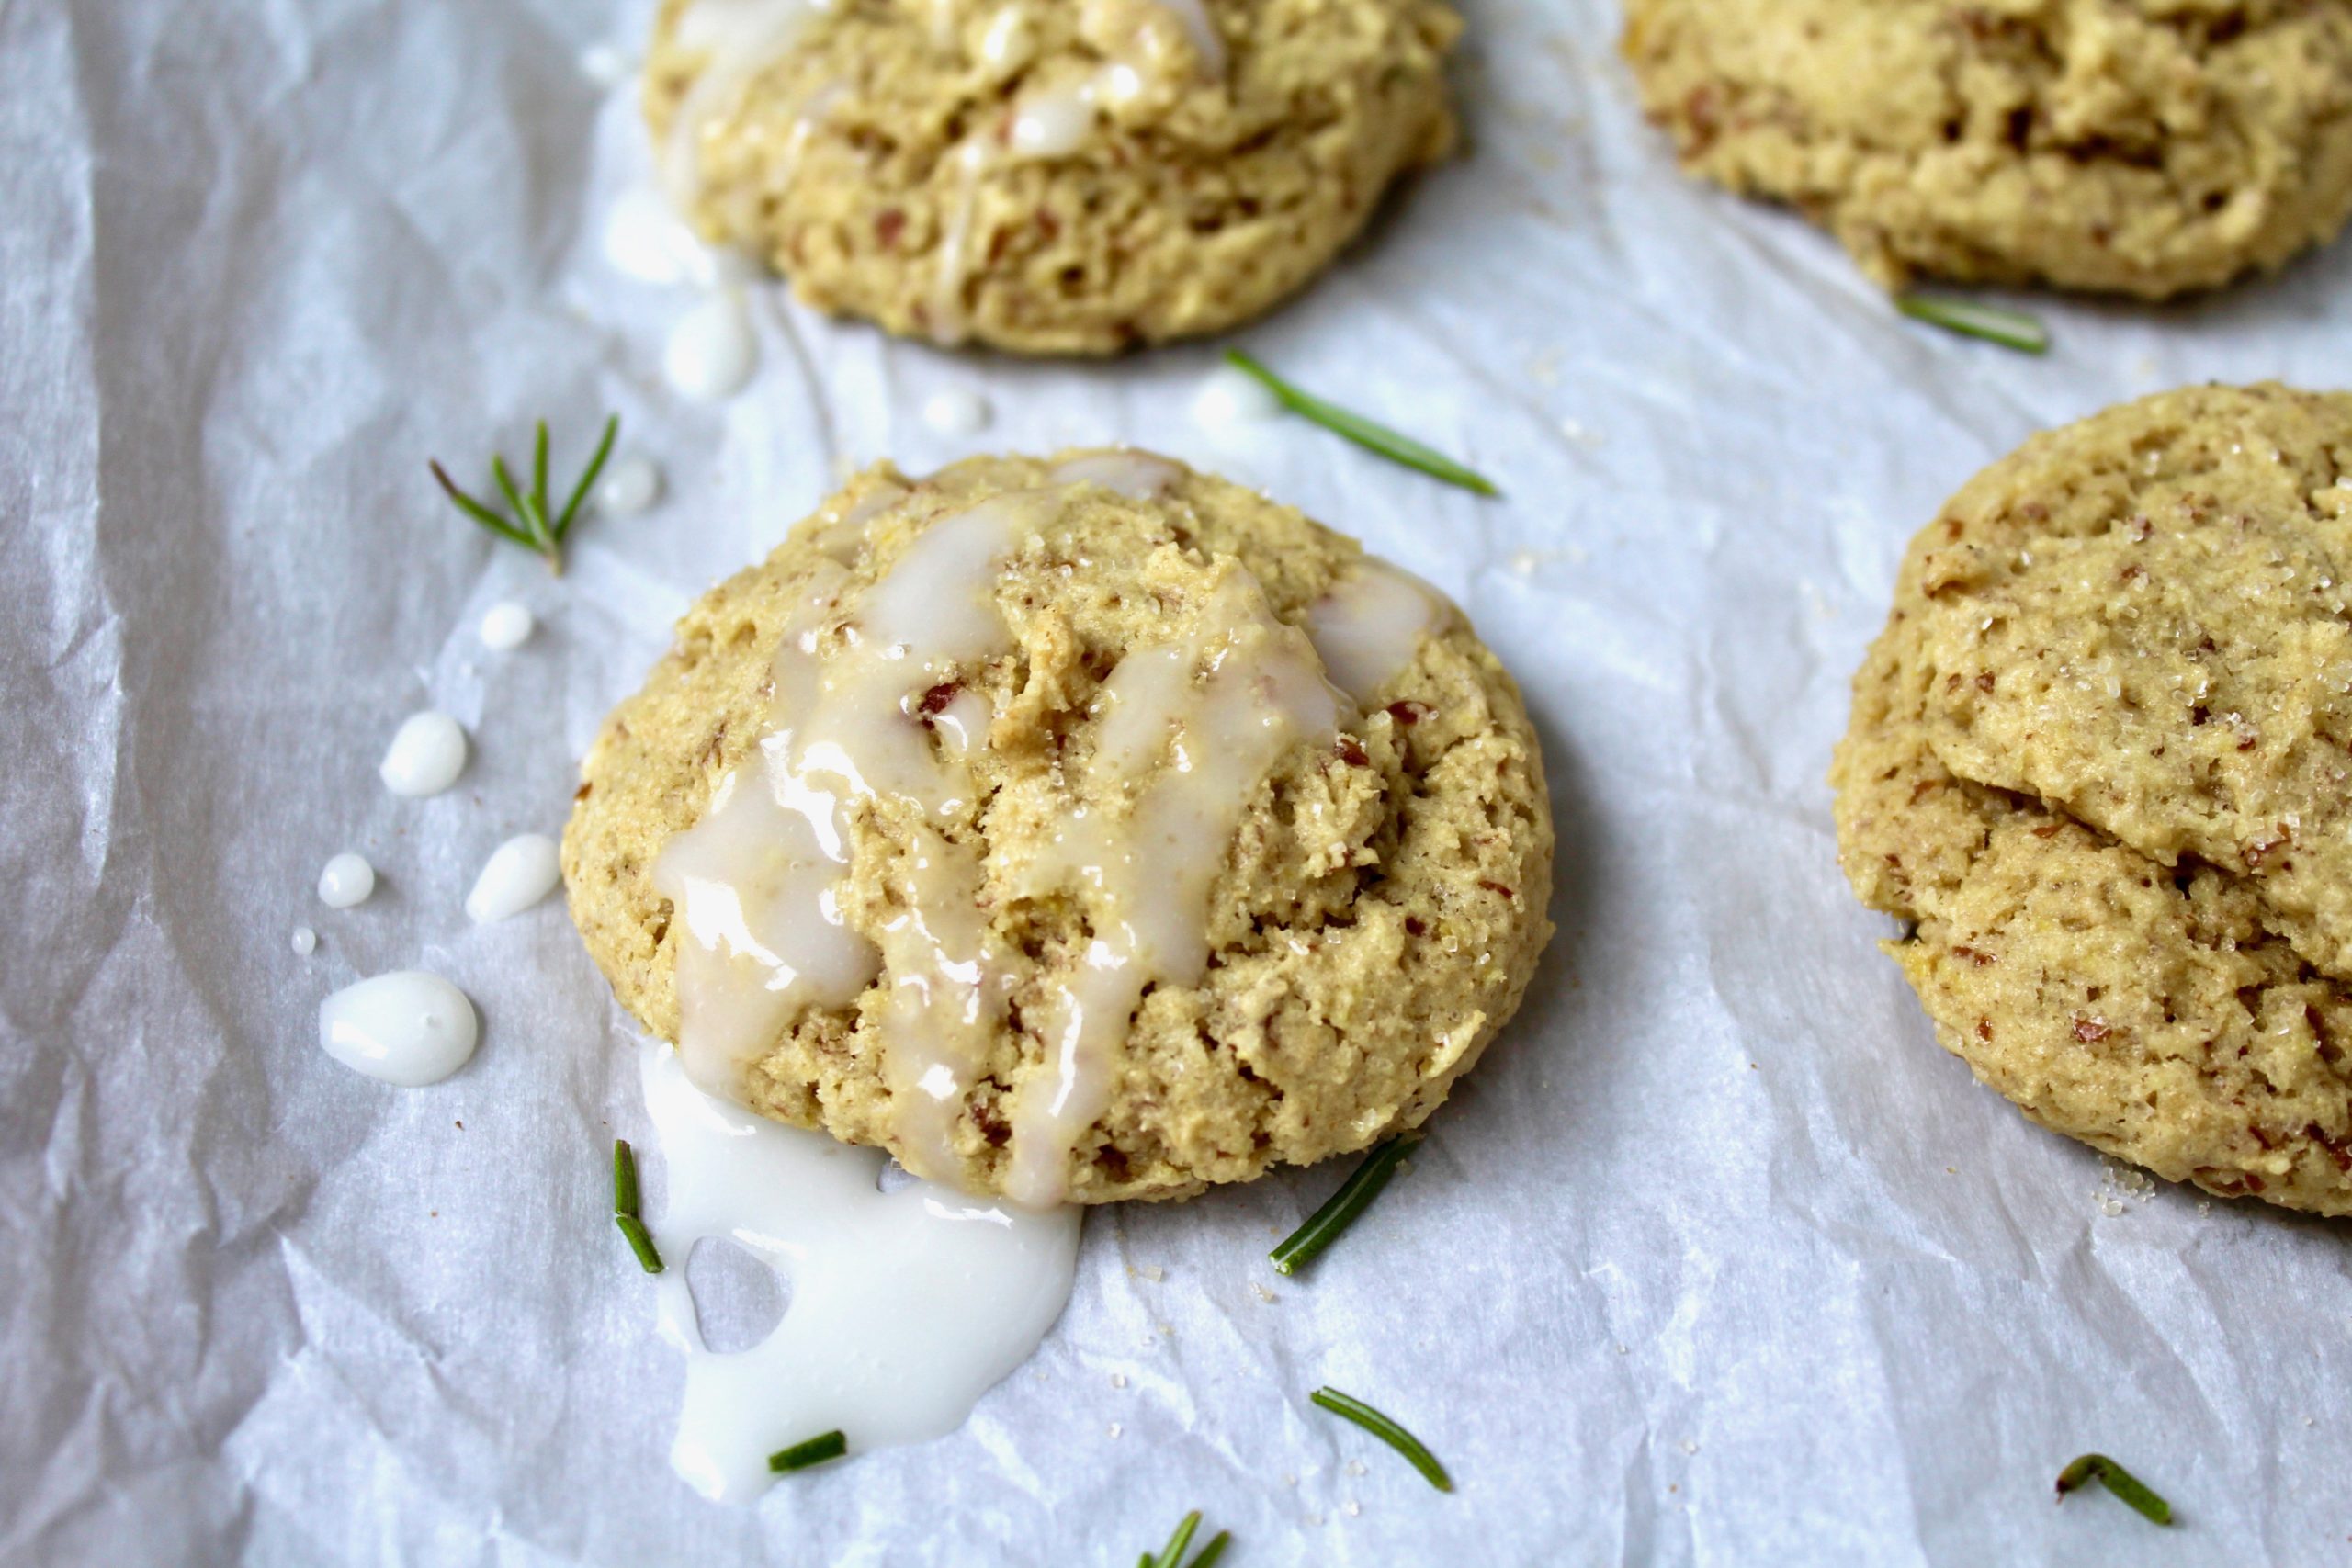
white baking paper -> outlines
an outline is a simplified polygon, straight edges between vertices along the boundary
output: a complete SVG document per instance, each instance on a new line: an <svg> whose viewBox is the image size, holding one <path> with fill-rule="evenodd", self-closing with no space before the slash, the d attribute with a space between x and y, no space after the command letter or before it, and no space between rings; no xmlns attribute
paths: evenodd
<svg viewBox="0 0 2352 1568"><path fill-rule="evenodd" d="M1214 439L1187 415L1216 344L1072 366L935 352L763 299L763 374L721 410L684 405L660 381L662 333L695 298L614 273L597 231L640 133L578 57L644 28L643 6L535 0L32 0L0 7L0 855L12 919L0 952L0 1559L30 1563L1130 1563L1193 1507L1236 1538L1227 1563L2325 1563L2352 1554L2352 1312L2344 1228L2177 1190L2125 1195L2091 1153L2031 1127L1941 1052L1836 871L1823 773L1904 542L1953 488L2030 432L2143 391L2199 379L2352 380L2352 244L2209 301L2164 310L2038 301L2058 349L2037 361L1905 324L1815 230L1681 180L1632 103L1607 0L1464 0L1467 154L1411 189L1310 295L1240 337L1269 362L1494 474L1507 500L1449 491L1289 421ZM695 592L763 550L851 465L1120 440L1167 449L1287 498L1453 592L1521 680L1543 732L1561 833L1556 942L1524 1010L1371 1215L1302 1280L1274 1276L1262 1257L1344 1174L1296 1171L1186 1204L1097 1213L1061 1325L956 1437L793 1478L753 1511L704 1504L665 1465L683 1372L607 1215L609 1140L647 1132L627 1034L557 903L478 929L461 900L494 845L564 820L577 757ZM610 409L668 479L657 511L583 525L565 579L451 514L425 478L430 456L471 471L547 417L568 470ZM357 976L413 965L443 971L479 1001L482 1048L454 1081L401 1092L341 1069L315 1043L318 999ZM447 795L394 800L374 769L399 720L434 705L473 729L474 760ZM2167 1533L2095 1492L2052 1506L2052 1476L2086 1448L2132 1463L2180 1510ZM1397 1415L1452 1467L1453 1496L1306 1400L1329 1382ZM346 913L316 902L319 866L347 847L374 861L380 890ZM935 392L986 393L994 427L948 439L920 418ZM484 608L513 597L540 617L533 641L493 655L474 633Z"/></svg>

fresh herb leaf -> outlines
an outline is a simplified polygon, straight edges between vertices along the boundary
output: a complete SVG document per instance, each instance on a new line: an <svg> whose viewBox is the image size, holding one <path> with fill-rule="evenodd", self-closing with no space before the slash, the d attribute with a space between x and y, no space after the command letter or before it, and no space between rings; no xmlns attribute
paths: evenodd
<svg viewBox="0 0 2352 1568"><path fill-rule="evenodd" d="M661 1274L665 1269L650 1234L639 1217L639 1189L633 1151L625 1140L616 1140L613 1156L614 1208L616 1223L647 1274Z"/></svg>
<svg viewBox="0 0 2352 1568"><path fill-rule="evenodd" d="M1485 496L1499 495L1498 488L1485 477L1421 443L1371 420L1306 393L1239 349L1230 349L1226 361L1263 385L1283 407L1385 458Z"/></svg>
<svg viewBox="0 0 2352 1568"><path fill-rule="evenodd" d="M768 1462L770 1472L779 1474L787 1473L812 1467L843 1457L848 1450L844 1434L837 1429L785 1449L772 1455Z"/></svg>
<svg viewBox="0 0 2352 1568"><path fill-rule="evenodd" d="M2088 1453L2076 1458L2061 1472L2055 1484L2060 1501L2068 1494L2095 1479L2104 1483L2108 1490L2146 1518L2162 1527L2173 1523L2170 1505L2112 1459L2099 1453Z"/></svg>
<svg viewBox="0 0 2352 1568"><path fill-rule="evenodd" d="M1269 1254L1276 1271L1289 1276L1327 1248L1360 1216L1388 1182L1399 1164L1419 1143L1423 1134L1417 1131L1395 1137L1375 1148L1331 1197L1306 1223Z"/></svg>
<svg viewBox="0 0 2352 1568"><path fill-rule="evenodd" d="M1138 1568L1187 1568L1182 1557L1204 1517L1198 1509L1184 1516L1165 1548L1157 1555L1147 1551L1140 1557ZM1229 1540L1229 1532L1219 1531L1191 1562L1188 1568L1210 1568L1222 1555Z"/></svg>
<svg viewBox="0 0 2352 1568"><path fill-rule="evenodd" d="M1183 1517L1169 1541L1154 1562L1154 1568L1182 1568L1184 1554L1203 1517L1200 1510L1193 1510Z"/></svg>
<svg viewBox="0 0 2352 1568"><path fill-rule="evenodd" d="M657 1250L650 1234L640 1219L634 1215L622 1214L615 1216L616 1224L646 1273L657 1275L664 1271L665 1266Z"/></svg>
<svg viewBox="0 0 2352 1568"><path fill-rule="evenodd" d="M1895 308L1906 317L2031 355L2045 355L2052 343L2047 327L2036 318L2018 310L1945 296L1912 292L1896 297Z"/></svg>
<svg viewBox="0 0 2352 1568"><path fill-rule="evenodd" d="M616 1139L613 1156L614 1211L616 1215L638 1217L640 1213L639 1180L632 1148L627 1141Z"/></svg>
<svg viewBox="0 0 2352 1568"><path fill-rule="evenodd" d="M1351 1395L1327 1386L1311 1394L1312 1403L1348 1420L1368 1431L1399 1452L1439 1491L1450 1493L1454 1489L1447 1472L1419 1440L1387 1416Z"/></svg>
<svg viewBox="0 0 2352 1568"><path fill-rule="evenodd" d="M553 513L549 487L550 434L545 421L536 426L531 470L532 483L527 492L518 484L502 455L492 455L492 475L509 509L505 516L458 486L436 460L427 466L440 488L463 514L500 537L542 555L558 575L563 569L562 552L568 535L612 453L619 424L617 416L609 416L594 455L576 482L560 514Z"/></svg>

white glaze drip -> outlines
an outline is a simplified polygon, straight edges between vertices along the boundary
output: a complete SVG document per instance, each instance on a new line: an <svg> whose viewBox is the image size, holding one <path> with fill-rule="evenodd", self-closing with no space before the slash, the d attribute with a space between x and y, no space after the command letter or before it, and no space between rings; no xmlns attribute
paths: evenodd
<svg viewBox="0 0 2352 1568"><path fill-rule="evenodd" d="M356 907L372 896L376 883L374 868L365 858L355 852L345 852L331 858L322 870L317 889L319 899L329 908L340 910Z"/></svg>
<svg viewBox="0 0 2352 1568"><path fill-rule="evenodd" d="M686 1358L686 1386L673 1464L704 1495L732 1502L754 1500L768 1485L767 1455L831 1429L843 1431L852 1453L932 1439L956 1430L985 1393L1028 1357L1058 1316L1070 1292L1080 1227L1078 1210L1034 1213L916 1182L879 1191L885 1156L768 1122L696 1091L668 1048L651 1042L642 1049L642 1084L661 1149L667 1201L652 1230L669 1268L658 1282L660 1327ZM705 1348L684 1269L694 1244L705 1238L728 1238L790 1278L790 1307L767 1339L732 1355Z"/></svg>
<svg viewBox="0 0 2352 1568"><path fill-rule="evenodd" d="M682 1054L693 1080L713 1092L740 1097L744 1070L808 1005L847 1006L886 964L897 980L879 1014L885 1077L895 1093L896 1131L910 1170L937 1178L956 1168L949 1135L1005 1008L1004 969L978 908L981 871L976 851L942 832L970 808L970 771L935 754L933 705L954 712L966 737L986 728L985 705L967 690L931 705L925 699L1010 649L1010 633L994 604L993 582L1003 559L1016 548L1043 491L1000 497L929 527L855 604L841 603L842 575L830 575L782 639L773 667L773 727L755 764L730 776L707 818L666 847L655 868L656 886L677 903L689 934L678 955ZM921 813L910 850L885 870L901 915L883 927L880 950L847 929L838 899L849 869L847 813L861 800L904 800Z"/></svg>
<svg viewBox="0 0 2352 1568"><path fill-rule="evenodd" d="M1375 695L1412 662L1422 637L1450 623L1459 613L1442 593L1417 577L1385 562L1368 558L1308 609L1308 632L1333 682L1365 708L1372 707Z"/></svg>
<svg viewBox="0 0 2352 1568"><path fill-rule="evenodd" d="M1129 449L1092 452L1060 464L1049 476L1054 483L1069 485L1092 483L1136 500L1152 499L1167 494L1180 483L1186 471L1181 464L1150 453Z"/></svg>
<svg viewBox="0 0 2352 1568"><path fill-rule="evenodd" d="M1094 750L1084 768L1088 805L1073 805L1046 851L1018 873L1022 891L1033 897L1069 887L1084 899L1094 935L1077 972L1042 1010L1047 1061L1016 1088L1012 1108L1012 1163L1005 1190L1023 1203L1044 1204L1065 1198L1069 1150L1106 1107L1119 1049L1147 983L1197 984L1208 961L1206 897L1226 861L1242 813L1269 770L1294 746L1331 738L1349 705L1326 680L1307 638L1275 617L1255 579L1236 566L1223 574L1201 629L1184 643L1129 654L1103 684Z"/></svg>
<svg viewBox="0 0 2352 1568"><path fill-rule="evenodd" d="M988 400L978 392L959 389L934 393L923 405L922 417L926 425L938 434L954 436L974 434L987 428L993 419L993 410Z"/></svg>
<svg viewBox="0 0 2352 1568"><path fill-rule="evenodd" d="M388 973L328 996L320 1008L321 1045L329 1055L353 1070L398 1087L423 1087L454 1075L471 1056L478 1038L478 1021L470 1000L449 981L424 971Z"/></svg>
<svg viewBox="0 0 2352 1568"><path fill-rule="evenodd" d="M469 754L466 731L453 717L435 710L411 716L398 729L379 767L379 777L391 793L407 798L435 795L449 788L462 773Z"/></svg>
<svg viewBox="0 0 2352 1568"><path fill-rule="evenodd" d="M540 834L523 834L504 841L488 858L466 900L466 912L476 925L501 921L534 907L554 891L560 880L560 852L554 840Z"/></svg>
<svg viewBox="0 0 2352 1568"><path fill-rule="evenodd" d="M528 640L536 629L536 618L527 605L513 601L503 601L491 606L484 614L479 625L478 635L484 647L493 651L513 651Z"/></svg>
<svg viewBox="0 0 2352 1568"><path fill-rule="evenodd" d="M747 303L740 288L729 287L716 291L689 310L673 327L664 347L664 373L672 387L685 398L708 402L724 400L744 388L756 369L759 353Z"/></svg>
<svg viewBox="0 0 2352 1568"><path fill-rule="evenodd" d="M661 497L662 483L662 472L655 463L640 453L629 452L617 457L597 484L594 499L599 514L617 519L635 517L650 510Z"/></svg>
<svg viewBox="0 0 2352 1568"><path fill-rule="evenodd" d="M679 18L677 38L682 47L705 53L707 63L676 108L662 155L662 172L672 198L681 210L691 210L701 186L700 154L703 133L711 122L735 107L747 88L796 45L807 27L828 6L825 0L694 0Z"/></svg>

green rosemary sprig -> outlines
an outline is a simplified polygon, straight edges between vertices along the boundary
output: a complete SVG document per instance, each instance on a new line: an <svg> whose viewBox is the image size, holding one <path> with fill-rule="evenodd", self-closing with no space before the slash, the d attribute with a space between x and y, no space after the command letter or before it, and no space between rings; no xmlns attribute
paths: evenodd
<svg viewBox="0 0 2352 1568"><path fill-rule="evenodd" d="M1413 439L1369 419L1309 394L1242 351L1230 348L1225 356L1227 362L1264 386L1284 408L1387 459L1487 497L1499 495L1498 488L1482 475Z"/></svg>
<svg viewBox="0 0 2352 1568"><path fill-rule="evenodd" d="M1332 1197L1269 1255L1275 1269L1281 1274L1291 1275L1334 1242L1361 1214L1386 1185L1399 1164L1420 1143L1422 1134L1416 1130L1383 1143L1365 1158Z"/></svg>
<svg viewBox="0 0 2352 1568"><path fill-rule="evenodd" d="M2071 1461L2060 1473L2055 1483L2058 1499L2095 1479L2104 1483L2108 1490L2141 1515L2159 1526L2169 1526L2173 1521L2170 1505L2112 1459L2098 1453L2086 1453Z"/></svg>
<svg viewBox="0 0 2352 1568"><path fill-rule="evenodd" d="M1897 296L1894 303L1901 314L1961 334L1988 341L2031 355L2046 354L2052 343L2047 327L2036 318L2018 310L1945 296L1913 292Z"/></svg>
<svg viewBox="0 0 2352 1568"><path fill-rule="evenodd" d="M526 493L515 481L502 454L492 456L492 474L511 512L506 517L459 488L437 461L429 462L429 468L443 491L462 513L498 536L541 555L559 576L562 570L564 544L613 448L619 426L618 415L608 417L599 446L560 512L553 508L549 490L549 431L544 420L537 424L532 467L532 485Z"/></svg>
<svg viewBox="0 0 2352 1568"><path fill-rule="evenodd" d="M616 1140L613 1157L614 1209L616 1223L646 1273L659 1275L665 1267L639 1214L639 1189L632 1149L625 1140Z"/></svg>
<svg viewBox="0 0 2352 1568"><path fill-rule="evenodd" d="M1445 1469L1418 1438L1387 1416L1351 1395L1327 1386L1311 1394L1312 1403L1365 1429L1399 1452L1439 1491L1451 1493L1454 1487Z"/></svg>
<svg viewBox="0 0 2352 1568"><path fill-rule="evenodd" d="M768 1463L771 1473L784 1474L809 1468L843 1457L847 1451L845 1435L837 1429L786 1448L770 1456Z"/></svg>
<svg viewBox="0 0 2352 1568"><path fill-rule="evenodd" d="M1148 1551L1140 1555L1138 1568L1187 1568L1182 1557L1204 1517L1198 1509L1184 1516L1165 1548L1156 1555ZM1229 1532L1219 1531L1191 1562L1188 1568L1213 1568L1229 1542Z"/></svg>

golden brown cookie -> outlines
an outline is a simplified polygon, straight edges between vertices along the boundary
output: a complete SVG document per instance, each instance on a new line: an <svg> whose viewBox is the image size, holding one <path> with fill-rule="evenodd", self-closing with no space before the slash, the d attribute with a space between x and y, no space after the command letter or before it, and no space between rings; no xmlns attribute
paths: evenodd
<svg viewBox="0 0 2352 1568"><path fill-rule="evenodd" d="M2352 1213L2352 972L2346 940L2345 782L2352 771L2352 648L2342 575L2352 562L2352 398L2267 388L2196 389L2144 400L2038 437L1969 484L1912 544L1889 624L1856 680L1853 721L1833 770L1842 863L1863 901L1917 925L1891 944L1949 1048L2040 1122L2172 1179L2322 1213Z"/></svg>
<svg viewBox="0 0 2352 1568"><path fill-rule="evenodd" d="M681 973L705 986L713 904L695 876L742 877L724 912L756 911L814 865L836 927L783 921L813 989L771 1014L735 1012L737 1081L717 1085L777 1119L888 1148L912 1168L978 1190L1087 1201L1167 1197L1363 1147L1426 1118L1511 1015L1545 942L1553 837L1538 747L1512 682L1453 608L1340 536L1242 488L1139 454L974 459L918 481L878 467L826 503L764 561L713 590L682 621L674 650L611 716L589 758L563 852L574 921L628 1011L695 1058L694 1007L682 1008ZM738 832L726 819L830 790L835 807L811 820L840 837L752 886L771 829ZM1101 1047L1100 1072L1069 1072L1064 1054Z"/></svg>
<svg viewBox="0 0 2352 1568"><path fill-rule="evenodd" d="M808 303L941 343L976 342L1027 354L1100 354L1227 328L1265 311L1314 276L1363 225L1392 180L1442 155L1454 134L1442 69L1460 23L1439 0L849 0L821 8L798 0L666 0L647 68L646 107L673 194L710 239L749 248L773 262Z"/></svg>
<svg viewBox="0 0 2352 1568"><path fill-rule="evenodd" d="M2041 283L2154 299L2221 285L2332 238L2352 212L2352 7L2324 0L1629 0L1625 46L1649 114L1670 132L1685 166L1734 190L1791 203L1834 232L1874 279L1894 289L1916 276L2000 284Z"/></svg>

